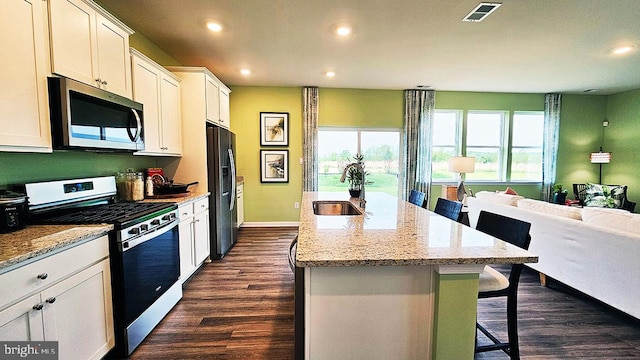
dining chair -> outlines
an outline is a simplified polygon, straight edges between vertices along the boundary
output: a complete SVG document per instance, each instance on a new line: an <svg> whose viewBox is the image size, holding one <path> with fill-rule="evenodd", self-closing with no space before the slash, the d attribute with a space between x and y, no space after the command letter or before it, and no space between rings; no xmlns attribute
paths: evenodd
<svg viewBox="0 0 640 360"><path fill-rule="evenodd" d="M501 297L507 297L507 326L508 342L502 342L487 329L477 322L475 327L489 338L493 344L479 346L476 339L475 353L498 350L502 350L513 359L520 359L518 340L517 319L517 291L520 275L524 266L523 264L511 264L509 274L505 275L490 266L485 266L484 271L480 274L478 299ZM526 250L528 249L531 239L529 232L531 227L530 223L485 211L481 211L477 222L476 229Z"/></svg>
<svg viewBox="0 0 640 360"><path fill-rule="evenodd" d="M438 198L435 207L434 212L438 214L446 217L454 221L460 222L461 215L461 211L463 206L463 202L454 201L443 198Z"/></svg>
<svg viewBox="0 0 640 360"><path fill-rule="evenodd" d="M411 190L409 198L409 202L413 204L421 207L426 208L426 194L423 192L415 190Z"/></svg>

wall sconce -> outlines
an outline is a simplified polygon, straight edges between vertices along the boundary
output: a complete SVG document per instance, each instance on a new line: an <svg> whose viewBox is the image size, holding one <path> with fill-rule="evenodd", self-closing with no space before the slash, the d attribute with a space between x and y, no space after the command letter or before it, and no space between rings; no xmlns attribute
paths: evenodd
<svg viewBox="0 0 640 360"><path fill-rule="evenodd" d="M449 171L454 172L459 174L459 179L457 192L457 196L459 201L463 201L466 192L464 188L463 179L464 174L469 173L473 173L475 169L475 157L469 157L455 156L449 158L448 162L449 166Z"/></svg>

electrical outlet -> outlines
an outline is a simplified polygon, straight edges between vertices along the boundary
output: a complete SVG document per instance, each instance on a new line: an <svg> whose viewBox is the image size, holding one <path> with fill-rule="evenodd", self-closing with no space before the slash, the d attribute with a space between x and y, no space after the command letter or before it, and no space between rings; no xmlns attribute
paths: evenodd
<svg viewBox="0 0 640 360"><path fill-rule="evenodd" d="M294 208L297 209L299 208L299 202L294 202Z"/></svg>

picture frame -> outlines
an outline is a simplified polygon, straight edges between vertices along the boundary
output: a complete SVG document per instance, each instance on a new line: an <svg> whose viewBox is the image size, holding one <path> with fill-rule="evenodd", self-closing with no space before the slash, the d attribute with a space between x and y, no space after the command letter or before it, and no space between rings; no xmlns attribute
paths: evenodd
<svg viewBox="0 0 640 360"><path fill-rule="evenodd" d="M260 150L261 183L288 183L289 179L289 154L288 150Z"/></svg>
<svg viewBox="0 0 640 360"><path fill-rule="evenodd" d="M289 112L260 112L260 146L289 146Z"/></svg>

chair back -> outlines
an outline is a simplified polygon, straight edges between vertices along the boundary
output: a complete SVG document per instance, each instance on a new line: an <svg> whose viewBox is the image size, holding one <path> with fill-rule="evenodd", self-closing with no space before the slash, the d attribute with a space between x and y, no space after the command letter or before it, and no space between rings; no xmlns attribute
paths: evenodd
<svg viewBox="0 0 640 360"><path fill-rule="evenodd" d="M409 198L409 202L413 204L424 208L426 204L425 205L426 194L423 192L415 190L411 190Z"/></svg>
<svg viewBox="0 0 640 360"><path fill-rule="evenodd" d="M438 198L434 211L434 212L438 214L446 217L454 221L459 221L460 219L461 210L463 205L461 202L453 201L446 199L442 198Z"/></svg>
<svg viewBox="0 0 640 360"><path fill-rule="evenodd" d="M580 205L584 205L585 197L586 199L586 194L587 184L573 184L573 191L575 199L579 201Z"/></svg>
<svg viewBox="0 0 640 360"><path fill-rule="evenodd" d="M498 214L482 211L481 211L477 222L476 229L493 236L499 239L510 243L523 249L528 250L530 244L531 238L529 233L531 225L530 223Z"/></svg>

